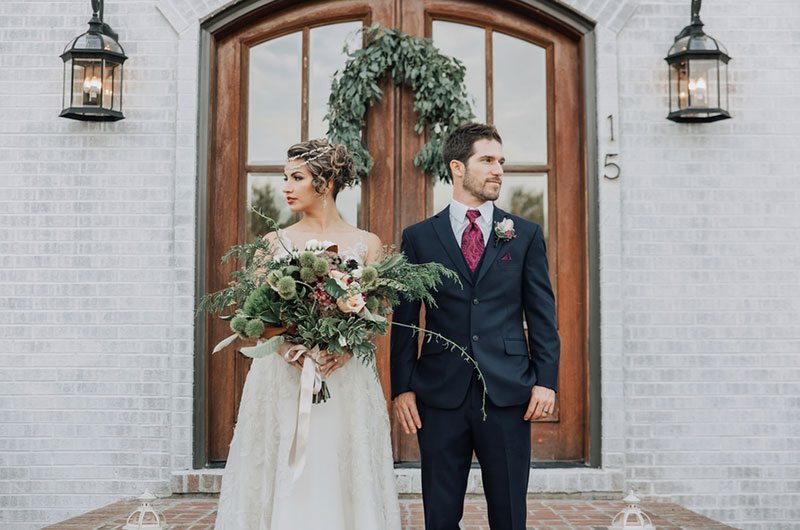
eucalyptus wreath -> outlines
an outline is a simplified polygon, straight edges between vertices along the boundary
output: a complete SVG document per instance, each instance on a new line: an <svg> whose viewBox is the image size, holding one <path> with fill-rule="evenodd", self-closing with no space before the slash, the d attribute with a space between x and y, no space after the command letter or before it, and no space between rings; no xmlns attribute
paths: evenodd
<svg viewBox="0 0 800 530"><path fill-rule="evenodd" d="M430 176L450 183L450 177L441 155L442 144L450 130L473 117L464 82L465 66L458 60L441 54L430 39L417 38L399 30L375 24L362 30L365 46L352 52L346 51L349 57L344 68L336 73L333 80L325 118L329 124L328 136L332 142L345 144L354 158L359 178L366 178L374 162L361 136L367 108L383 97L378 82L388 70L395 85L405 84L413 89L415 96L413 108L418 115L414 130L418 135L427 132L427 141L419 153L415 155L414 164Z"/></svg>

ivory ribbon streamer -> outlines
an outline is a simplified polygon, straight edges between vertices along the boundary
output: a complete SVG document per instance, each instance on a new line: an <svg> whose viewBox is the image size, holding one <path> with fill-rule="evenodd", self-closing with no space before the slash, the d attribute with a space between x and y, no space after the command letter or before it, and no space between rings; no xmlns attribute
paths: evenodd
<svg viewBox="0 0 800 530"><path fill-rule="evenodd" d="M280 346L279 351L287 361L294 362L304 355L308 358L303 364L300 380L298 407L295 432L289 458L289 466L293 471L293 480L297 481L305 466L310 424L311 409L314 395L321 390L323 378L318 363L321 351L318 346L308 349L302 345L294 345L287 342Z"/></svg>

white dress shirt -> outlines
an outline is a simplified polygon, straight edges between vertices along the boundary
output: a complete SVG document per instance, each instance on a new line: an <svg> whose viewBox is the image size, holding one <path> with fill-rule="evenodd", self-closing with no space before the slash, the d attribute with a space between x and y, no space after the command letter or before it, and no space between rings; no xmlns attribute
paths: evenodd
<svg viewBox="0 0 800 530"><path fill-rule="evenodd" d="M459 246L461 246L462 238L464 232L469 225L469 220L466 215L467 211L471 209L477 209L481 215L475 220L482 233L485 245L487 244L491 233L494 207L493 201L487 201L476 208L469 207L453 199L450 204L449 212L452 229Z"/></svg>

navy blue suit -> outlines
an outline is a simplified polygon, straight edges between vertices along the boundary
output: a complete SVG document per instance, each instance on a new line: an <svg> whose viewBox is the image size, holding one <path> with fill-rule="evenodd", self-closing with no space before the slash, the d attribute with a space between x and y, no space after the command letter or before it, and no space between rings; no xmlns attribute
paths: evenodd
<svg viewBox="0 0 800 530"><path fill-rule="evenodd" d="M478 364L484 376L488 393L486 422L482 420L480 410L481 388L470 365L457 354L434 341L424 343L418 358L418 340L407 328L393 327L391 339L391 370L392 398L406 391L415 391L423 427L418 432L422 461L423 495L427 530L456 530L463 511L463 502L473 450L480 463L492 530L525 529L527 483L530 466L530 424L522 420L534 385L557 389L560 342L557 331L554 298L550 283L544 237L539 225L494 208L493 224L507 218L514 220L516 239L496 242L493 229L476 273L470 272L452 229L448 209L403 230L402 249L412 263L437 262L459 272L463 288L448 279L435 294L437 308L426 307L426 329L439 333L465 347ZM394 312L394 321L418 325L420 316L420 303L402 302ZM526 345L522 316L528 325Z"/></svg>

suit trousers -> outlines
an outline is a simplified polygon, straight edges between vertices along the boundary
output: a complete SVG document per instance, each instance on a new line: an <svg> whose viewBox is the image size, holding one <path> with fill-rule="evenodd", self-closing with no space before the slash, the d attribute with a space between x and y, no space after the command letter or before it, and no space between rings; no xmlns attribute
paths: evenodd
<svg viewBox="0 0 800 530"><path fill-rule="evenodd" d="M480 465L491 530L525 530L527 511L526 501L531 459L530 424L523 419L528 403L506 407L498 407L486 400L487 417L484 422L481 410L482 398L482 386L474 375L465 399L456 409L443 409L429 406L418 401L417 405L422 423L418 438L421 454L421 473L425 523L426 530L458 530L463 511L465 494L474 451Z"/></svg>

